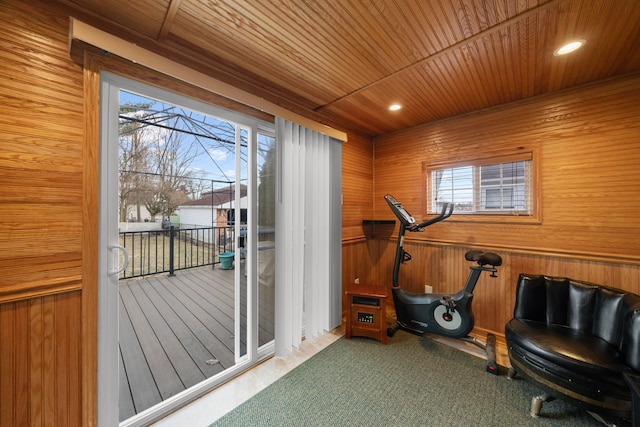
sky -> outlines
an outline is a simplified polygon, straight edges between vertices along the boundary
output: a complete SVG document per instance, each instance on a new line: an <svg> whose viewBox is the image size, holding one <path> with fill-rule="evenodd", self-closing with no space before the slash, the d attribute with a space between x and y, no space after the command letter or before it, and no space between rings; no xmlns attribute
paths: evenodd
<svg viewBox="0 0 640 427"><path fill-rule="evenodd" d="M235 171L234 138L234 125L230 123L199 113L184 108L161 102L125 91L120 91L120 104L154 103L150 110L157 111L159 115L167 119L159 123L172 127L184 128L189 133L184 135L185 143L197 142L199 154L192 165L194 171L210 180L223 181L234 181L236 175Z"/></svg>

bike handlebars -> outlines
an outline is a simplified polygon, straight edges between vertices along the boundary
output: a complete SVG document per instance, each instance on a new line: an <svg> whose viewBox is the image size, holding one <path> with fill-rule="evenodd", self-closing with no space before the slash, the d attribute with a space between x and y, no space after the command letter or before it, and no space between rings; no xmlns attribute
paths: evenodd
<svg viewBox="0 0 640 427"><path fill-rule="evenodd" d="M435 217L418 224L415 224L415 219L392 195L388 194L384 196L384 197L393 212L400 221L409 231L414 232L421 231L426 227L447 218L452 215L454 208L454 203L444 203L441 213Z"/></svg>
<svg viewBox="0 0 640 427"><path fill-rule="evenodd" d="M445 202L442 209L441 213L436 217L425 221L419 224L413 226L409 228L409 231L421 231L426 227L435 223L443 220L451 216L453 212L454 208L454 204Z"/></svg>

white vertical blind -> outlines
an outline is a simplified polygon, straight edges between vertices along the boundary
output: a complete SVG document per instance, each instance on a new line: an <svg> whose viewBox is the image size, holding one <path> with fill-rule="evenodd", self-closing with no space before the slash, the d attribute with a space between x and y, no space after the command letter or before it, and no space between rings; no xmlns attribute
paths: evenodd
<svg viewBox="0 0 640 427"><path fill-rule="evenodd" d="M338 325L341 321L341 219L341 142L283 119L276 119L276 134L279 153L278 192L276 207L276 288L275 347L276 355L283 357L300 344L304 335L309 337L318 335Z"/></svg>

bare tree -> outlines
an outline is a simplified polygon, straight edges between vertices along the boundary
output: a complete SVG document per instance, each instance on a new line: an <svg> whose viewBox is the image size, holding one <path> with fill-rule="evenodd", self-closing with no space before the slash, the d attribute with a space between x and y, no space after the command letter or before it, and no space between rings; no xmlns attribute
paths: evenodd
<svg viewBox="0 0 640 427"><path fill-rule="evenodd" d="M160 128L157 133L157 137L152 140L151 157L157 178L153 189L145 200L145 204L149 212L161 212L166 216L170 216L178 206L189 200L189 196L193 187L192 178L188 175L194 175L191 166L199 153L199 145L192 139L187 141L186 134L175 128Z"/></svg>
<svg viewBox="0 0 640 427"><path fill-rule="evenodd" d="M127 221L127 216L131 206L136 206L136 220L140 220L141 213L140 208L144 198L143 192L148 177L144 174L149 171L150 165L148 161L148 156L150 147L144 136L144 128L140 126L138 121L131 118L144 119L150 106L147 102L138 104L125 104L120 107L119 150L119 171L120 221Z"/></svg>
<svg viewBox="0 0 640 427"><path fill-rule="evenodd" d="M202 193L205 172L191 167L199 156L208 156L213 162L213 166L220 169L215 159L210 155L208 142L214 141L216 146L229 150L233 150L233 126L222 122L210 123L200 116L177 107L151 101L147 104L141 103L121 106L120 141L120 219L125 222L132 206L136 207L137 213L136 219L141 220L140 207L144 205L154 221L156 216L169 217L181 204Z"/></svg>
<svg viewBox="0 0 640 427"><path fill-rule="evenodd" d="M275 203L276 197L275 193L276 187L276 146L274 138L267 141L261 144L258 152L263 159L262 165L259 171L258 200L259 216L259 225L265 227L275 227Z"/></svg>

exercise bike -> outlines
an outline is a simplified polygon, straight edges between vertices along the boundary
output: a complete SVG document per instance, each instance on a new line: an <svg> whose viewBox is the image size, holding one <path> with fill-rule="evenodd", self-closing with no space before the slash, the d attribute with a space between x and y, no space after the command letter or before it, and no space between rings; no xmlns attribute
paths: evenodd
<svg viewBox="0 0 640 427"><path fill-rule="evenodd" d="M465 259L477 263L470 267L470 272L463 289L454 294L428 293L415 293L406 291L399 286L398 279L400 265L410 260L412 256L403 250L405 231L420 232L429 226L446 219L453 213L454 205L450 203L445 203L440 214L435 217L418 224L408 211L392 195L386 195L385 200L400 222L393 274L393 283L392 292L397 321L387 329L387 335L392 337L399 328L418 334L431 333L472 343L485 351L487 358L486 371L498 375L498 370L495 355L495 336L488 333L485 345L469 335L474 326L474 316L472 311L473 291L482 272L490 272L492 277L496 277L497 267L503 263L501 257L495 253L473 250L466 252Z"/></svg>

